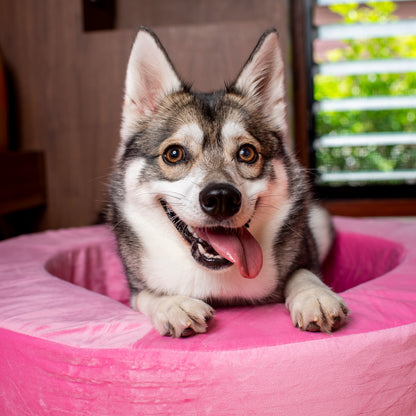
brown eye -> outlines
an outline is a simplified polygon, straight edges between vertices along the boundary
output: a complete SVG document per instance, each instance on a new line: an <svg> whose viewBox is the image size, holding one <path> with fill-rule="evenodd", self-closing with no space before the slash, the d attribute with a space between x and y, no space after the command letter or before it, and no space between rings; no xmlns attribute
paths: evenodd
<svg viewBox="0 0 416 416"><path fill-rule="evenodd" d="M163 160L168 164L175 164L177 163L186 161L186 155L185 151L181 146L177 145L173 145L168 147L165 151L163 155Z"/></svg>
<svg viewBox="0 0 416 416"><path fill-rule="evenodd" d="M238 151L237 157L240 162L251 164L255 163L258 159L259 155L257 151L253 146L249 144L244 144L246 145L242 145Z"/></svg>

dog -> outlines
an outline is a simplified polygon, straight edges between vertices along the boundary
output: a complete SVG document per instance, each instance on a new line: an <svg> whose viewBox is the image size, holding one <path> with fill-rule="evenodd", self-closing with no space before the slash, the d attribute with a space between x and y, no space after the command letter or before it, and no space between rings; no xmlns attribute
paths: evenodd
<svg viewBox="0 0 416 416"><path fill-rule="evenodd" d="M343 326L349 311L344 301L319 279L319 266L331 247L334 233L329 213L312 202L305 174L287 146L287 119L284 95L284 70L277 31L273 29L264 33L234 82L226 86L224 90L207 93L195 92L180 78L161 43L152 30L142 27L137 34L128 63L121 126L121 141L116 157L110 185L107 218L115 234L129 285L131 306L151 318L154 327L162 336L183 337L206 332L216 306L259 304L285 301L293 324L301 330L331 332Z"/></svg>

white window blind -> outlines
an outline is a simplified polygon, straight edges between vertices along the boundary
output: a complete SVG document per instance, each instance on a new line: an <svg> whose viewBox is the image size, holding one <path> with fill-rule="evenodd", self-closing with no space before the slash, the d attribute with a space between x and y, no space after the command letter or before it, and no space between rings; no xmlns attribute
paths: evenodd
<svg viewBox="0 0 416 416"><path fill-rule="evenodd" d="M314 65L313 69L315 102L313 106L316 138L313 145L316 157L316 168L319 174L319 182L326 185L405 184L416 184L416 1L374 1L370 2L341 0L316 0L314 9L313 48Z"/></svg>

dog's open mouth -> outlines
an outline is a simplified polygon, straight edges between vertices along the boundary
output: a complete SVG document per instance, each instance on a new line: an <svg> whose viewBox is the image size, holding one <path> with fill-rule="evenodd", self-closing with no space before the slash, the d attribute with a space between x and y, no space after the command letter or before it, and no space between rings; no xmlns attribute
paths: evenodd
<svg viewBox="0 0 416 416"><path fill-rule="evenodd" d="M176 213L168 206L164 200L159 200L169 219L181 235L191 246L191 254L198 263L210 269L217 270L232 266L234 263L238 268L241 275L246 278L253 278L257 276L261 270L263 261L261 248L258 242L247 229L248 223L244 227L234 228L214 227L206 228L192 227L188 225L178 217Z"/></svg>

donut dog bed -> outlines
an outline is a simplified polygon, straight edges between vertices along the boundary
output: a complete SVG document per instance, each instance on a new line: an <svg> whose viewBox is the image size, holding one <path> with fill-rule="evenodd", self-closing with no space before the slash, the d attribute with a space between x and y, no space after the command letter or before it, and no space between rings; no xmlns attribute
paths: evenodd
<svg viewBox="0 0 416 416"><path fill-rule="evenodd" d="M105 226L62 230L18 237L0 243L0 415L95 415L321 415L412 415L416 408L416 223L385 220L361 220L336 218L337 237L335 245L324 266L324 279L338 292L342 292L351 312L348 325L331 335L300 331L292 326L288 313L283 304L218 309L208 332L191 338L173 339L158 335L147 318L128 307L128 292L112 234Z"/></svg>

